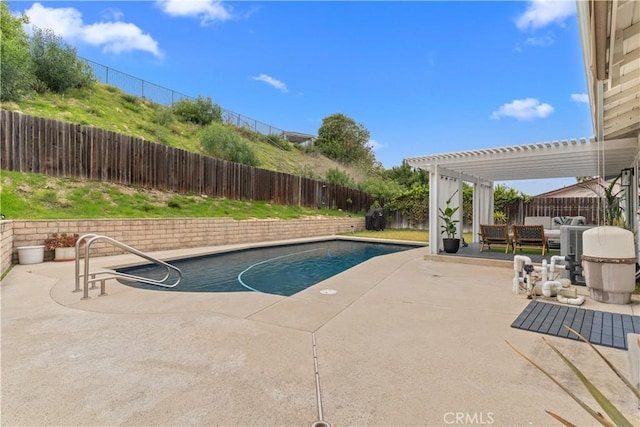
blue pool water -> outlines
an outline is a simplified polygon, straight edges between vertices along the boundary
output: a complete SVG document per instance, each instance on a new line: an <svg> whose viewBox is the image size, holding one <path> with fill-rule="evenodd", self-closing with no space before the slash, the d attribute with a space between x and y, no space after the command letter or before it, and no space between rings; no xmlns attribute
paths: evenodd
<svg viewBox="0 0 640 427"><path fill-rule="evenodd" d="M254 291L289 296L367 260L377 256L417 248L411 245L386 244L340 240L325 241L290 245L265 247L223 253L172 261L170 263L181 269L183 276L182 282L174 288L163 288L136 282L122 281L126 285L147 289L183 292L229 292ZM158 279L164 275L165 270L153 264L134 267L121 268L116 271Z"/></svg>

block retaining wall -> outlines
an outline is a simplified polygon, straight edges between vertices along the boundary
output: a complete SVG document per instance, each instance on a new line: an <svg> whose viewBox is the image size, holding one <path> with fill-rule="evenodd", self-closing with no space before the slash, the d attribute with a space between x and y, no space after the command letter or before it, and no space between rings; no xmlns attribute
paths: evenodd
<svg viewBox="0 0 640 427"><path fill-rule="evenodd" d="M0 221L2 274L12 265L18 263L17 247L23 246L40 245L53 233L76 233L80 234L93 233L106 235L144 252L185 248L212 246L282 240L330 235L365 229L365 218L331 218L320 217L291 220L267 219L243 220L239 221L226 218L160 219L117 219L95 220L22 220ZM122 249L97 241L92 247L92 253L99 255L113 255L123 253ZM53 260L53 251L45 251L45 261Z"/></svg>

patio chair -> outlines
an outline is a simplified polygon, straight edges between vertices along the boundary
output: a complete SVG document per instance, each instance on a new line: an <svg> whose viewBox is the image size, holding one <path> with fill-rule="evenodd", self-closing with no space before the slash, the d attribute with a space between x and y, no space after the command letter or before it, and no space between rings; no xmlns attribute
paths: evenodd
<svg viewBox="0 0 640 427"><path fill-rule="evenodd" d="M505 245L505 254L509 252L509 248L513 246L511 239L509 235L508 227L506 224L500 225L486 225L480 224L481 240L482 244L480 250L482 252L486 246L491 250L491 244Z"/></svg>
<svg viewBox="0 0 640 427"><path fill-rule="evenodd" d="M533 246L541 248L543 257L547 248L547 242L545 236L543 225L512 225L513 237L514 255L518 247L521 251L523 246Z"/></svg>

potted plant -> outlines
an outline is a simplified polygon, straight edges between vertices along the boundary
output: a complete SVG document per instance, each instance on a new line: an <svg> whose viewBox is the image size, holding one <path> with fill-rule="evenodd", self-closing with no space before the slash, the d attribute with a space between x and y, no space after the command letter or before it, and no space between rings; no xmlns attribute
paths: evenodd
<svg viewBox="0 0 640 427"><path fill-rule="evenodd" d="M45 241L45 246L47 250L55 250L55 261L68 261L75 260L76 257L75 246L78 240L79 236L78 234L59 233L55 233Z"/></svg>
<svg viewBox="0 0 640 427"><path fill-rule="evenodd" d="M459 207L452 208L450 205L453 198L458 192L458 190L456 190L445 203L445 209L439 208L440 213L439 217L444 222L441 226L442 229L441 234L446 234L447 238L443 238L444 251L448 253L456 253L460 246L460 238L455 238L457 231L457 224L460 220L453 219L454 214L458 211Z"/></svg>

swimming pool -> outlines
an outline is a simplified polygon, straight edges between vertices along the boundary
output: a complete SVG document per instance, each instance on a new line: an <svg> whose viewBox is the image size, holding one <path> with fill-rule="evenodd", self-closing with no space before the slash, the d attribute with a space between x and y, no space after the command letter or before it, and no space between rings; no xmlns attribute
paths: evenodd
<svg viewBox="0 0 640 427"><path fill-rule="evenodd" d="M419 247L414 245L409 245L342 240L328 240L324 241L247 249L172 261L170 263L181 269L183 274L183 281L174 288L161 288L136 282L122 281L124 284L138 288L178 292L229 292L254 291L289 296L330 277L374 257ZM158 279L164 275L164 270L152 263L134 267L118 268L119 272Z"/></svg>

